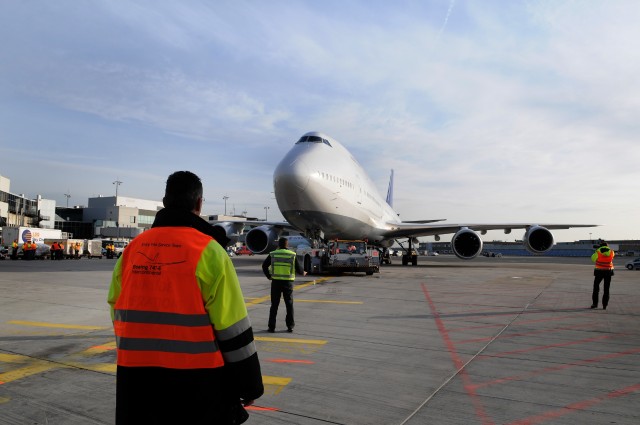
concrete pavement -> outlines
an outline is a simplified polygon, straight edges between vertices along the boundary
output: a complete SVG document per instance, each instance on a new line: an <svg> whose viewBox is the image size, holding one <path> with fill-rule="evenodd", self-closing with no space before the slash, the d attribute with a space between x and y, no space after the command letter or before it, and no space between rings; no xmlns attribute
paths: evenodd
<svg viewBox="0 0 640 425"><path fill-rule="evenodd" d="M618 268L613 279L611 302L607 310L589 310L593 267L588 259L538 258L479 258L469 262L449 257L421 257L419 267L388 266L375 276L299 277L295 293L296 325L294 334L285 333L283 303L280 308L276 334L265 332L269 306L269 284L259 268L264 256L234 258L255 332L267 393L253 406L248 424L565 424L640 424L640 272ZM106 300L113 260L0 262L0 424L112 424L115 394L114 340Z"/></svg>

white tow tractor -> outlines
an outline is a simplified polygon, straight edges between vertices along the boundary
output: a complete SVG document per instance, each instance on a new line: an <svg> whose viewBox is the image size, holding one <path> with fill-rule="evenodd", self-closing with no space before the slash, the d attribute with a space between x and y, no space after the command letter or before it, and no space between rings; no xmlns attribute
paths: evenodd
<svg viewBox="0 0 640 425"><path fill-rule="evenodd" d="M302 246L297 249L297 257L306 272L313 274L334 273L356 273L360 272L370 275L379 271L380 261L378 249L368 246L366 240L333 240L328 242L327 246L318 248L314 248L307 246Z"/></svg>

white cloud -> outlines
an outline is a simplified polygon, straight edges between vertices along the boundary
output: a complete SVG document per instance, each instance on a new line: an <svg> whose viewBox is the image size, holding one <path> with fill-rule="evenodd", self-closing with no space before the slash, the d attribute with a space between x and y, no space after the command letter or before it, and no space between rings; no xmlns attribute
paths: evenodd
<svg viewBox="0 0 640 425"><path fill-rule="evenodd" d="M225 158L224 164L206 169L207 177L256 199L256 188L226 177L234 170L250 169L268 193L271 168L300 134L312 130L325 131L345 144L369 171L381 191L386 188L389 168L396 168L397 205L403 217L476 219L487 216L502 220L593 221L608 214L617 223L628 223L640 205L628 195L628 182L638 181L640 152L636 147L640 110L640 51L634 46L640 35L640 4L631 1L441 2L218 2L101 2L97 8L65 3L40 7L49 20L34 19L30 3L14 4L0 20L0 34L8 43L0 65L2 101L34 119L54 110L60 124L54 128L39 123L48 138L64 138L76 128L80 139L124 138L139 145L134 152L152 151L159 170L171 170L176 163L203 168L207 158ZM29 137L36 149L49 150L36 135L37 124L18 121L2 123L7 137ZM106 161L118 162L116 154L99 152ZM156 150L160 140L166 155Z"/></svg>

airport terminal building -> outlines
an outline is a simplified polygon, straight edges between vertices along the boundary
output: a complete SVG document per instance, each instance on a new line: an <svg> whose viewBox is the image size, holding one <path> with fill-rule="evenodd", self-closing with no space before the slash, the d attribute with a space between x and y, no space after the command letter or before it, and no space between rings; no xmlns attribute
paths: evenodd
<svg viewBox="0 0 640 425"><path fill-rule="evenodd" d="M163 208L162 202L121 196L100 196L88 199L88 206L56 207L56 200L47 200L38 195L35 199L28 199L25 195L12 193L10 189L10 179L0 175L0 229L6 227L25 227L59 229L65 232L73 238L82 239L89 239L100 238L129 240L151 227L157 212Z"/></svg>
<svg viewBox="0 0 640 425"><path fill-rule="evenodd" d="M38 195L36 199L28 199L25 195L10 193L10 179L0 175L0 230L4 227L24 227L58 229L67 234L70 238L83 239L91 239L98 238L122 240L130 240L152 226L153 222L158 211L163 208L163 202L122 196L101 196L89 198L86 206L57 207L55 200L47 200ZM204 219L211 223L223 220L241 221L250 219L242 216L206 215ZM0 239L5 245L12 242Z"/></svg>

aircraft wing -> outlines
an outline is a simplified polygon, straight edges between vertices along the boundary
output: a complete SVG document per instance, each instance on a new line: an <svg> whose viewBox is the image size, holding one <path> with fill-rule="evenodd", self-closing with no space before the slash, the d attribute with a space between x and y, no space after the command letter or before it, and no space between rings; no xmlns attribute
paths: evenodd
<svg viewBox="0 0 640 425"><path fill-rule="evenodd" d="M391 228L383 235L388 238L416 237L423 236L430 236L455 233L464 228L479 232L483 232L491 230L504 230L507 234L513 229L524 229L537 226L549 229L565 229L581 227L596 227L599 225L589 224L556 224L534 223L498 223L494 224L480 223L445 223L431 224L442 220L432 220L431 223L426 221L422 222L415 222L387 223Z"/></svg>

